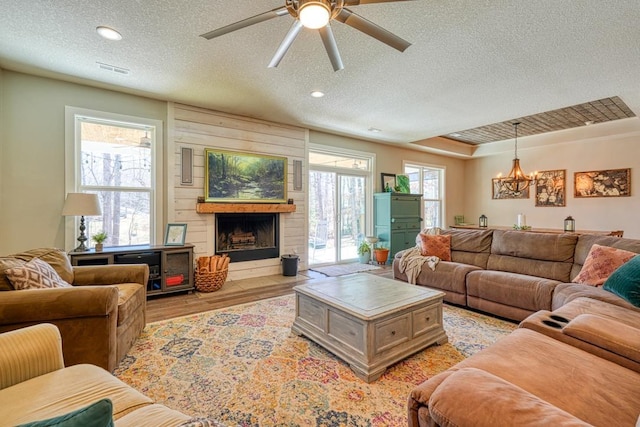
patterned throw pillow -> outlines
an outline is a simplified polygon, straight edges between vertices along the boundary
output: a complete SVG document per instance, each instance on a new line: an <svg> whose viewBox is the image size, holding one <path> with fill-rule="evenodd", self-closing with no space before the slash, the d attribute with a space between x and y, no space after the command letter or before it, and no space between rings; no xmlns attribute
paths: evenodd
<svg viewBox="0 0 640 427"><path fill-rule="evenodd" d="M636 253L611 247L593 244L590 250L579 274L574 278L573 282L593 286L601 286L613 272L636 255Z"/></svg>
<svg viewBox="0 0 640 427"><path fill-rule="evenodd" d="M420 240L421 254L423 256L436 256L442 261L451 261L451 235L428 235L420 232L419 236Z"/></svg>
<svg viewBox="0 0 640 427"><path fill-rule="evenodd" d="M72 286L60 278L57 272L47 263L37 258L35 258L21 266L16 267L5 270L5 274L13 286L17 290L53 288L70 287Z"/></svg>

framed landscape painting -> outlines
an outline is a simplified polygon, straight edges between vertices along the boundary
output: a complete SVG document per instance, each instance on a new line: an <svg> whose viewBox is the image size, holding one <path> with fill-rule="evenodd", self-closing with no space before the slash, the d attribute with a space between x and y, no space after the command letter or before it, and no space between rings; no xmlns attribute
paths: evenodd
<svg viewBox="0 0 640 427"><path fill-rule="evenodd" d="M499 178L492 178L492 199L528 199L530 194L529 185L522 191L513 191L509 189L503 184L503 180Z"/></svg>
<svg viewBox="0 0 640 427"><path fill-rule="evenodd" d="M549 170L547 171L542 171L538 173L535 188L535 207L561 207L566 205L566 170Z"/></svg>
<svg viewBox="0 0 640 427"><path fill-rule="evenodd" d="M622 197L631 196L631 184L630 169L615 169L613 170L607 170L580 172L574 172L574 197L578 198L597 197Z"/></svg>
<svg viewBox="0 0 640 427"><path fill-rule="evenodd" d="M259 203L287 203L287 159L284 157L270 156L210 149L205 149L205 202L236 202Z"/></svg>

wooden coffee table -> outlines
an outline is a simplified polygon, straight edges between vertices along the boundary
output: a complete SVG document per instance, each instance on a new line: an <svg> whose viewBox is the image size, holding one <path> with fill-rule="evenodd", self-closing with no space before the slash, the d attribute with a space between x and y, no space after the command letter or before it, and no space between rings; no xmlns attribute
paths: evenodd
<svg viewBox="0 0 640 427"><path fill-rule="evenodd" d="M296 316L292 328L293 333L305 336L328 350L348 363L357 376L368 383L380 377L389 366L435 343L444 344L448 339L443 327L442 310L443 292L369 274L354 274L332 278L309 284L294 287L296 298Z"/></svg>

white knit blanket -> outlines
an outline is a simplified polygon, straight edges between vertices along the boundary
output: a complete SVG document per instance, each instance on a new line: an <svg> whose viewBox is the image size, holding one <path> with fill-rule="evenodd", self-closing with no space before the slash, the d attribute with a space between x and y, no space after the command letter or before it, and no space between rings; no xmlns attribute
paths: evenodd
<svg viewBox="0 0 640 427"><path fill-rule="evenodd" d="M409 283L416 284L416 280L422 269L425 262L433 272L440 260L437 256L421 256L421 247L417 245L411 249L405 250L400 259L399 266L399 271L407 275Z"/></svg>

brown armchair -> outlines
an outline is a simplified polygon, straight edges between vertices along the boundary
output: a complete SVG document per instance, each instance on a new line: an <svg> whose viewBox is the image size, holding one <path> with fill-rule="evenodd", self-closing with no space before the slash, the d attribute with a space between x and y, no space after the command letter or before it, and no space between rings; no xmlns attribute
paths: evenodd
<svg viewBox="0 0 640 427"><path fill-rule="evenodd" d="M34 249L33 250L0 258L0 291L0 320L0 333L40 323L51 323L57 325L62 337L64 359L67 366L83 363L91 363L112 372L144 328L146 312L146 285L150 271L146 264L90 266L72 267L65 253L59 249ZM37 257L50 264L63 279L74 286L70 288L39 289L15 291L3 273L6 269Z"/></svg>

